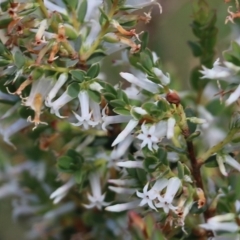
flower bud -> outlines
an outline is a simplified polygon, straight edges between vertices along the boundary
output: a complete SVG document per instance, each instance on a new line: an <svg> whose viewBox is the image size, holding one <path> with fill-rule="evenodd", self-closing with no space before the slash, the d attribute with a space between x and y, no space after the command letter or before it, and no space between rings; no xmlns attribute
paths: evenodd
<svg viewBox="0 0 240 240"><path fill-rule="evenodd" d="M166 98L166 100L170 103L178 105L180 102L180 98L178 94L176 92L170 91L171 92L167 93Z"/></svg>

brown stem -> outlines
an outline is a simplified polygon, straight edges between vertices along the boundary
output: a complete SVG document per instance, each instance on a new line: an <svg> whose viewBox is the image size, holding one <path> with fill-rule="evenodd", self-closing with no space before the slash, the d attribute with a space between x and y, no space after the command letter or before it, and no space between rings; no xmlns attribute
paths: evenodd
<svg viewBox="0 0 240 240"><path fill-rule="evenodd" d="M203 189L203 184L201 175L200 171L200 167L198 163L197 159L195 155L194 146L192 142L193 141L190 141L186 140L187 147L189 158L191 163L193 178L194 176L195 182L197 187Z"/></svg>
<svg viewBox="0 0 240 240"><path fill-rule="evenodd" d="M187 139L190 134L189 135L189 130L185 132L184 137L186 141L187 146L188 154L190 160L192 172L193 178L194 176L195 183L197 187L202 189L204 192L204 188L201 173L200 168L201 170L201 163L199 163L196 157L194 147L193 142L188 140ZM205 221L206 221L213 216L213 213L208 207L204 213L204 217Z"/></svg>

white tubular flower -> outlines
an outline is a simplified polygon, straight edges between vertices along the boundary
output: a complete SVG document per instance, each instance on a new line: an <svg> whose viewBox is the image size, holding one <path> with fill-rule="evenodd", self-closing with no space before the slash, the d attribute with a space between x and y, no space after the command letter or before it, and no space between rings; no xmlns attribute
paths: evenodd
<svg viewBox="0 0 240 240"><path fill-rule="evenodd" d="M155 67L153 68L152 69L155 75L159 78L160 78L160 80L162 84L163 85L165 86L169 84L170 82L170 76L168 72L167 75L164 75L162 71L159 69Z"/></svg>
<svg viewBox="0 0 240 240"><path fill-rule="evenodd" d="M156 64L159 59L159 58L156 52L152 51L153 63Z"/></svg>
<svg viewBox="0 0 240 240"><path fill-rule="evenodd" d="M108 188L112 191L119 194L126 194L130 195L134 194L136 190L133 188L119 187L109 186Z"/></svg>
<svg viewBox="0 0 240 240"><path fill-rule="evenodd" d="M124 4L125 7L129 7L136 8L138 9L143 8L150 5L155 4L159 6L160 12L161 13L162 13L162 9L161 5L156 1L158 0L126 0Z"/></svg>
<svg viewBox="0 0 240 240"><path fill-rule="evenodd" d="M177 162L179 159L179 154L175 152L167 152L167 158L169 162Z"/></svg>
<svg viewBox="0 0 240 240"><path fill-rule="evenodd" d="M89 112L89 96L87 92L88 91L80 91L80 92L78 95L78 96L80 103L81 112L81 116L74 112L73 112L78 121L77 123L72 123L72 125L77 126L82 126L83 124L83 128L87 130L88 128L89 130L89 126L95 126L99 123L91 120L92 112Z"/></svg>
<svg viewBox="0 0 240 240"><path fill-rule="evenodd" d="M101 192L100 176L98 172L94 172L89 175L90 186L91 188L92 194L91 196L88 192L88 199L90 202L90 204L84 204L82 205L88 209L96 207L100 210L103 209L101 208L108 205L111 204L104 201L105 196L105 192L103 195Z"/></svg>
<svg viewBox="0 0 240 240"><path fill-rule="evenodd" d="M44 34L45 31L48 27L47 19L45 19L41 21L38 29L35 36L35 44L39 44L42 43L42 38Z"/></svg>
<svg viewBox="0 0 240 240"><path fill-rule="evenodd" d="M41 78L41 79L34 81L31 88L30 95L26 98L22 99L22 104L29 107L35 111L35 115L33 120L32 121L30 116L28 119L29 121L35 123L35 129L40 123L45 124L47 123L45 123L40 121L40 118L42 106L43 102L51 89L53 85L53 83L52 79Z"/></svg>
<svg viewBox="0 0 240 240"><path fill-rule="evenodd" d="M111 159L118 159L124 155L125 155L129 147L133 141L134 140L133 136L129 135L125 138L125 140L119 143L114 149L111 153L110 156Z"/></svg>
<svg viewBox="0 0 240 240"><path fill-rule="evenodd" d="M143 161L123 161L121 162L117 162L116 165L120 167L129 168L143 168Z"/></svg>
<svg viewBox="0 0 240 240"><path fill-rule="evenodd" d="M59 207L53 210L49 211L45 214L43 216L43 220L57 219L60 216L72 211L76 208L76 206L74 202L69 202L65 203Z"/></svg>
<svg viewBox="0 0 240 240"><path fill-rule="evenodd" d="M228 176L224 163L228 164L230 166L238 171L240 171L240 163L236 161L236 160L229 155L227 154L222 154L224 155L217 154L217 160L219 167L220 171L224 176Z"/></svg>
<svg viewBox="0 0 240 240"><path fill-rule="evenodd" d="M48 10L53 11L51 12L55 12L56 11L65 15L67 15L67 12L65 8L63 7L61 7L47 0L44 0L44 4Z"/></svg>
<svg viewBox="0 0 240 240"><path fill-rule="evenodd" d="M102 48L103 48L105 53L108 55L112 54L113 53L128 47L129 46L125 43L120 42L119 38L117 37L115 33L107 33L104 38L106 39L104 40L108 39L112 39L112 42L104 41L102 44Z"/></svg>
<svg viewBox="0 0 240 240"><path fill-rule="evenodd" d="M225 162L226 163L235 169L239 171L240 171L240 163L235 160L235 159L230 156L231 155L226 154L225 156L224 154Z"/></svg>
<svg viewBox="0 0 240 240"><path fill-rule="evenodd" d="M13 212L12 213L12 217L15 222L20 216L27 216L32 215L45 208L43 207L45 206L30 206L30 204L24 199L19 200L15 199L14 199L12 203Z"/></svg>
<svg viewBox="0 0 240 240"><path fill-rule="evenodd" d="M127 203L118 204L106 207L105 209L106 211L115 212L120 212L128 210L133 209L139 206L140 201L139 200L135 200Z"/></svg>
<svg viewBox="0 0 240 240"><path fill-rule="evenodd" d="M127 124L125 128L118 136L114 141L112 144L112 146L114 146L123 141L132 131L138 124L139 121L134 119L131 119L128 124Z"/></svg>
<svg viewBox="0 0 240 240"><path fill-rule="evenodd" d="M137 134L137 139L138 139L142 140L141 147L142 148L143 148L147 145L149 150L152 151L154 150L152 149L157 149L157 143L159 142L159 138L156 136L155 135L156 125L149 126L151 127L145 125L145 123L143 123L141 127L142 134L141 132L138 136Z"/></svg>
<svg viewBox="0 0 240 240"><path fill-rule="evenodd" d="M147 204L149 207L157 211L156 207L154 206L152 197L150 198L149 196L150 190L148 190L149 182L144 186L143 191L143 193L142 193L138 191L136 192L138 197L143 199L141 201L139 205L139 206L143 206ZM151 194L150 195L151 197Z"/></svg>
<svg viewBox="0 0 240 240"><path fill-rule="evenodd" d="M69 102L74 99L74 98L69 95L68 96L67 89L60 97L53 102L48 101L48 108L49 106L51 108L50 112L60 118L65 118L65 116L61 116L59 112L60 108L61 108Z"/></svg>
<svg viewBox="0 0 240 240"><path fill-rule="evenodd" d="M159 196L161 191L168 185L168 179L164 178L161 178L159 179L155 182L153 186L149 191L149 198L153 200L155 200Z"/></svg>
<svg viewBox="0 0 240 240"><path fill-rule="evenodd" d="M156 128L154 129L156 129L156 133L155 134L160 140L167 135L167 130L168 126L166 125L168 125L167 121L161 120L163 121L161 121L156 124Z"/></svg>
<svg viewBox="0 0 240 240"><path fill-rule="evenodd" d="M30 123L25 120L27 119L23 119L21 118L19 119L10 125L5 127L2 127L0 123L0 133L3 137L4 142L5 142L15 148L15 147L10 140L10 137L16 133L30 125Z"/></svg>
<svg viewBox="0 0 240 240"><path fill-rule="evenodd" d="M108 183L109 183L122 186L132 186L136 184L137 183L135 179L108 179Z"/></svg>
<svg viewBox="0 0 240 240"><path fill-rule="evenodd" d="M168 214L170 209L174 211L178 208L172 205L172 200L173 202L174 197L179 189L181 185L181 181L177 177L173 177L168 180L168 182L166 192L164 196L165 197L163 197L159 195L158 197L159 203L157 203L155 204L157 208L163 208L164 212L167 214Z"/></svg>
<svg viewBox="0 0 240 240"><path fill-rule="evenodd" d="M121 54L121 59L114 59L113 62L113 66L125 65L129 65L128 52L127 50L122 50L120 54Z"/></svg>
<svg viewBox="0 0 240 240"><path fill-rule="evenodd" d="M88 100L90 100L89 103L90 108L92 111L92 117L94 122L97 123L96 125L100 124L102 122L102 118L101 111L99 103L96 102L90 99Z"/></svg>
<svg viewBox="0 0 240 240"><path fill-rule="evenodd" d="M80 33L82 36L83 34L83 39L82 47L84 51L89 49L92 45L96 39L101 29L101 27L98 21L94 20L92 20L89 22L90 28L90 32L87 26L83 28L82 29Z"/></svg>
<svg viewBox="0 0 240 240"><path fill-rule="evenodd" d="M153 93L158 93L159 91L160 86L158 84L151 82L153 81L148 80L146 76L145 76L140 79L139 79L132 74L131 73L121 72L120 74L122 78L123 78L127 81L138 86L143 89Z"/></svg>
<svg viewBox="0 0 240 240"><path fill-rule="evenodd" d="M170 139L174 136L174 128L176 121L174 118L169 118L167 122L167 138Z"/></svg>
<svg viewBox="0 0 240 240"><path fill-rule="evenodd" d="M224 159L225 160L223 156L219 154L217 154L216 158L219 168L220 172L225 176L228 176L228 174L225 167L224 163Z"/></svg>
<svg viewBox="0 0 240 240"><path fill-rule="evenodd" d="M204 66L201 67L204 69L199 71L204 75L200 78L205 79L205 78L212 79L216 79L223 80L227 78L232 76L232 71L225 67L220 66L220 61L218 58L214 63L212 69L209 69Z"/></svg>
<svg viewBox="0 0 240 240"><path fill-rule="evenodd" d="M73 179L71 179L62 186L57 189L50 195L50 199L54 199L54 204L56 204L60 202L67 194L72 187L74 186L75 182Z"/></svg>
<svg viewBox="0 0 240 240"><path fill-rule="evenodd" d="M92 20L90 19L97 19L99 15L99 11L98 10L101 5L103 1L101 0L89 0L91 1L87 1L87 10L84 20L85 22L90 21ZM80 4L79 6L81 6Z"/></svg>
<svg viewBox="0 0 240 240"><path fill-rule="evenodd" d="M107 116L105 113L106 108L105 107L102 111L102 129L105 131L107 131L106 127L111 124L113 124L129 122L132 118L131 116L119 115L111 116Z"/></svg>
<svg viewBox="0 0 240 240"><path fill-rule="evenodd" d="M140 92L138 88L133 84L131 84L131 86L125 89L124 92L127 94L128 98L132 99L141 100L141 101L145 98L143 94L141 93Z"/></svg>
<svg viewBox="0 0 240 240"><path fill-rule="evenodd" d="M149 114L145 111L147 110L142 109L144 108L138 107L133 107L133 111L141 115L146 115Z"/></svg>
<svg viewBox="0 0 240 240"><path fill-rule="evenodd" d="M0 98L1 100L12 101L10 102L15 101L16 101L17 97L12 95L7 94L1 91L0 92Z"/></svg>
<svg viewBox="0 0 240 240"><path fill-rule="evenodd" d="M157 143L161 141L164 136L166 136L167 132L167 122L165 121L160 121L160 122L154 125L148 126L145 125L145 123L142 124L141 129L142 133L141 133L136 137L141 140L142 140L141 147L142 148L146 146L147 145L149 150L151 151L158 149L158 147Z"/></svg>
<svg viewBox="0 0 240 240"><path fill-rule="evenodd" d="M238 85L238 86L233 93L231 93L229 97L226 101L226 105L228 106L232 104L234 102L238 100L240 96L240 85Z"/></svg>
<svg viewBox="0 0 240 240"><path fill-rule="evenodd" d="M218 231L235 232L239 231L239 229L240 229L238 225L235 221L235 215L232 213L227 213L229 214L220 215L210 218L207 221L207 223L201 224L199 226L205 229L215 231L213 232Z"/></svg>
<svg viewBox="0 0 240 240"><path fill-rule="evenodd" d="M151 189L148 190L149 182L145 185L143 189L143 193L141 193L138 191L136 192L138 197L142 199L139 205L142 206L146 204L148 204L150 208L151 208L157 211L156 207L154 206L155 200L159 198L160 194L160 193L168 184L168 179L164 178L160 178L162 179L158 179L154 184Z"/></svg>
<svg viewBox="0 0 240 240"><path fill-rule="evenodd" d="M46 98L45 103L45 104L47 107L51 107L52 106L52 102L54 101L52 101L56 96L56 95L60 89L65 83L67 81L68 75L66 73L62 73L59 77L55 84L51 90Z"/></svg>
<svg viewBox="0 0 240 240"><path fill-rule="evenodd" d="M0 199L11 196L22 196L24 194L20 188L20 187L16 181L17 180L11 180L11 181L2 185L1 184L0 191Z"/></svg>
<svg viewBox="0 0 240 240"><path fill-rule="evenodd" d="M103 88L99 83L95 82L93 82L93 83L89 85L89 87L91 90L96 91L100 93Z"/></svg>

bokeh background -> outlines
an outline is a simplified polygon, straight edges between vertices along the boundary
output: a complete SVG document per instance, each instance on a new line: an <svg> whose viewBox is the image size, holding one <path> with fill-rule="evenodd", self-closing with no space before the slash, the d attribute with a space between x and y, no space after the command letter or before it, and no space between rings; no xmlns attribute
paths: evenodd
<svg viewBox="0 0 240 240"><path fill-rule="evenodd" d="M148 31L150 36L149 47L151 50L156 52L162 61L164 70L170 73L173 80L178 82L178 90L189 89L189 80L191 69L195 66L199 64L197 59L193 57L187 43L190 40L196 40L192 33L190 25L192 20L191 17L193 0L161 0L160 2L163 8L163 13L159 16L159 10L155 5L152 10L152 21L148 25L139 27L138 32L143 28ZM237 24L224 24L227 13L227 6L223 0L209 0L208 3L217 13L217 26L219 30L218 35L218 43L216 47L216 58L221 56L222 51L228 49L230 42L238 37ZM9 199L0 200L0 240L25 240L24 233L29 227L27 223L23 220L14 222L11 215L12 202L10 197ZM0 141L0 164L6 161L19 162L18 156L21 155L21 149L14 151L1 140ZM103 69L106 73L107 81L116 82L119 80L113 72L119 70L116 68L110 68L113 60L119 57L119 55L113 55L104 60Z"/></svg>

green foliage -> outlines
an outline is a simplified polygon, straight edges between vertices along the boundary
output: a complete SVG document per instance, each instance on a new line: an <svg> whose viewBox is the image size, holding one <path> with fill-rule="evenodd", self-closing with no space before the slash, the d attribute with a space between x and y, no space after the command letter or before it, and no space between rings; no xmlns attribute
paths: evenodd
<svg viewBox="0 0 240 240"><path fill-rule="evenodd" d="M208 3L204 0L195 1L195 6L193 14L193 21L191 25L193 34L197 37L198 41L189 41L189 45L195 57L199 57L200 61L200 64L206 67L211 68L213 63L215 51L214 48L215 48L218 30L215 26L216 22L216 12L210 9ZM208 81L199 79L202 75L199 73L200 67L196 67L192 72L190 81L193 89L200 91L207 85Z"/></svg>

